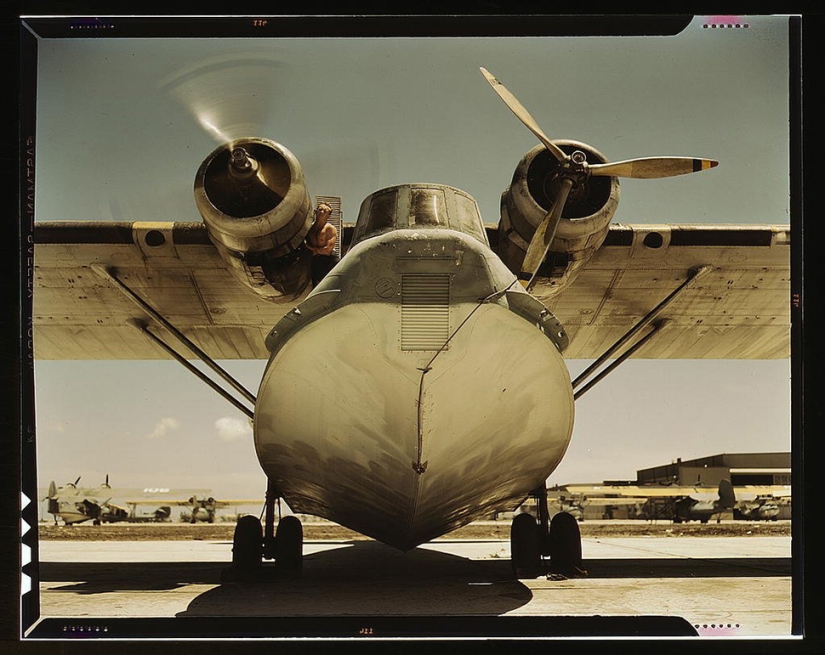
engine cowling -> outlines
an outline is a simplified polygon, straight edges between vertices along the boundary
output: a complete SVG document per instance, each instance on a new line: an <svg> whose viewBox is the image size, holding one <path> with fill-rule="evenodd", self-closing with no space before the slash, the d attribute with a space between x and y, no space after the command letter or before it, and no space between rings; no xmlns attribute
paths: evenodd
<svg viewBox="0 0 825 655"><path fill-rule="evenodd" d="M589 177L587 181L572 187L563 211L562 217L546 259L537 276L546 293L553 293L569 284L576 274L603 242L620 198L619 179L612 177ZM558 169L559 163L543 145L538 145L523 156L515 170L511 184L501 195L501 217L497 253L514 274L518 274L533 234L552 206L554 173ZM578 150L584 153L589 164L606 163L607 159L596 149L586 144L570 140L553 140L568 155Z"/></svg>
<svg viewBox="0 0 825 655"><path fill-rule="evenodd" d="M194 187L195 200L212 241L236 278L262 296L273 300L300 295L309 283L311 252L302 244L313 222L312 205L301 167L296 157L281 144L263 138L243 138L218 147L203 162L196 175Z"/></svg>

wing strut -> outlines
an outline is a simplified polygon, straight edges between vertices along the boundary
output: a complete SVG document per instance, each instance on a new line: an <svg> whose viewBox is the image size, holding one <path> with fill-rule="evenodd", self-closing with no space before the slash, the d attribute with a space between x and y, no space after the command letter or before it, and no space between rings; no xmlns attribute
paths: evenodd
<svg viewBox="0 0 825 655"><path fill-rule="evenodd" d="M683 282L663 300L609 348L572 382L572 386L575 392L573 399L577 399L598 382L636 352L639 348L650 340L666 324L667 320L653 321L657 316L697 279L713 269L709 264L692 268ZM602 371L583 387L576 391L587 379L613 355L634 338L637 334L653 322L653 328L610 365Z"/></svg>
<svg viewBox="0 0 825 655"><path fill-rule="evenodd" d="M254 412L245 406L224 389L188 361L188 360L166 343L159 337L150 331L144 323L135 319L129 319L127 322L140 331L193 374L209 386L251 419L254 418Z"/></svg>
<svg viewBox="0 0 825 655"><path fill-rule="evenodd" d="M627 350L618 357L608 366L601 371L594 377L577 391L574 392L574 400L577 399L635 353L640 348L648 342L668 322L667 318L653 323L652 329ZM574 391L576 386L574 383Z"/></svg>
<svg viewBox="0 0 825 655"><path fill-rule="evenodd" d="M120 291L158 323L172 334L194 354L241 394L246 399L254 405L256 401L256 397L166 319L147 302L115 276L114 268L92 265L92 269L103 278L114 284ZM152 333L139 321L134 320L129 323L139 329L169 354L234 405L252 419L253 415L251 411L229 395L226 391L217 385L161 339Z"/></svg>

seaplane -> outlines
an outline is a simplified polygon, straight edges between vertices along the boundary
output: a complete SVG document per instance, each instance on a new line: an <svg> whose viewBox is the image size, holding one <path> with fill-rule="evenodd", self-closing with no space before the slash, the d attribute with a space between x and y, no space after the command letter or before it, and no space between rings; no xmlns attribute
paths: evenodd
<svg viewBox="0 0 825 655"><path fill-rule="evenodd" d="M539 142L518 163L502 194L498 224L485 223L471 194L439 183L406 183L376 190L364 199L354 225L343 222L339 196L311 196L297 156L281 143L255 135L224 142L205 157L195 174L192 192L203 222L37 222L34 227L33 339L36 359L175 359L252 421L256 455L267 479L262 517L242 516L235 529L231 569L237 579L257 579L265 567L299 574L303 566L301 522L294 514L279 516L282 499L293 512L326 518L405 552L497 511L512 511L533 497L537 511L516 513L511 528L511 566L516 576L547 569L574 576L582 572L580 532L572 514L548 512L546 481L565 456L573 430L576 400L628 358L789 358L789 226L613 225L620 198L620 178L654 179L691 174L713 175L718 162L704 157L657 156L611 161L596 148L576 140L549 138L528 111L498 79L482 67L483 79ZM342 256L318 285L309 282L313 254L307 243L319 202L328 203ZM248 390L219 365L219 359L267 359L257 393ZM572 380L565 359L594 360L581 375ZM199 358L213 370L209 376L191 362Z"/></svg>

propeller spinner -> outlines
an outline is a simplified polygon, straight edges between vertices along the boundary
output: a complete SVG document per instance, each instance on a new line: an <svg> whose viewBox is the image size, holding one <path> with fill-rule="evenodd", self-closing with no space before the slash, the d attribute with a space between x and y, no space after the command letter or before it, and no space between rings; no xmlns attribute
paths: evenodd
<svg viewBox="0 0 825 655"><path fill-rule="evenodd" d="M717 161L708 159L680 157L650 157L589 165L585 153L578 150L568 155L548 138L531 115L511 92L485 68L481 67L481 71L493 89L516 116L539 140L558 161L559 165L545 185L554 187L554 200L544 219L536 229L528 247L519 276L522 285L528 290L532 288L539 268L546 257L560 221L571 189L580 185L586 185L589 176L601 176L643 179L655 179L691 173L709 169L718 165Z"/></svg>

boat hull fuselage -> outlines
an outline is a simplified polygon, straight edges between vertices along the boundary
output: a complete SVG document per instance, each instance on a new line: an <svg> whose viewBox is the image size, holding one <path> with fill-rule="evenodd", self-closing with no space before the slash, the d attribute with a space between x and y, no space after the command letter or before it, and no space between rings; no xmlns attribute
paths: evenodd
<svg viewBox="0 0 825 655"><path fill-rule="evenodd" d="M263 470L294 511L327 518L404 551L498 510L514 508L556 468L568 446L573 424L573 400L569 375L561 354L567 336L542 304L528 295L482 239L452 229L395 229L359 241L306 300L277 324L266 341L272 353L259 389L254 425L256 450Z"/></svg>

